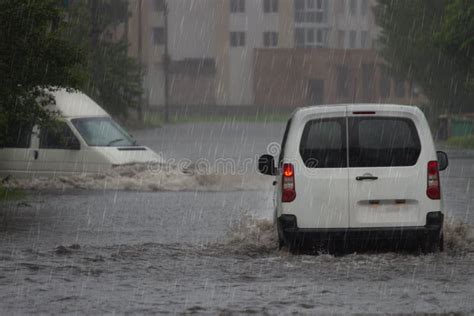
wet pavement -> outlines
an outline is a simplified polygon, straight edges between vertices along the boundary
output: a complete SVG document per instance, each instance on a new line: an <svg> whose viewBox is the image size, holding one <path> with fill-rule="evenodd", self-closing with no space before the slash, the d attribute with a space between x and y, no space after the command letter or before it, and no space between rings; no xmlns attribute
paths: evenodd
<svg viewBox="0 0 474 316"><path fill-rule="evenodd" d="M474 159L465 156L451 160L449 169L443 173L442 187L449 224L446 239L446 250L443 254L422 255L402 253L365 253L336 257L328 255L311 256L307 255L294 256L277 250L271 222L272 210L272 192L263 190L224 192L141 192L101 190L31 191L27 201L3 203L0 213L0 314L49 313L76 313L80 314L121 313L214 313L228 314L349 313L474 313L474 245L471 228L461 222L474 225L471 208L474 203ZM268 143L280 140L284 124L254 124L238 123L227 125L216 123L199 125L187 124L134 133L141 143L163 152L169 158L209 159L230 158L240 161L264 152Z"/></svg>

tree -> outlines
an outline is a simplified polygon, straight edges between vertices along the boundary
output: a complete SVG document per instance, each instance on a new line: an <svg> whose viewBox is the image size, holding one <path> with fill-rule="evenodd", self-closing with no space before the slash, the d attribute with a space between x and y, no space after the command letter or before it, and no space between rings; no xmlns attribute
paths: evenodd
<svg viewBox="0 0 474 316"><path fill-rule="evenodd" d="M71 42L64 39L62 35L65 26L64 13L61 6L61 1L55 0L34 0L28 1L6 0L0 0L0 147L17 142L21 135L31 132L31 126L49 124L54 118L54 113L46 109L46 105L54 103L54 99L49 91L62 87L79 88L83 83L87 75L81 70L85 60L83 51Z"/></svg>
<svg viewBox="0 0 474 316"><path fill-rule="evenodd" d="M470 0L454 0L448 4L445 17L441 27L440 31L435 38L437 44L444 52L448 56L453 59L456 66L456 71L460 78L465 78L462 89L466 92L466 103L470 102L472 104L474 100L474 2Z"/></svg>
<svg viewBox="0 0 474 316"><path fill-rule="evenodd" d="M421 87L436 112L454 112L467 111L471 108L472 100L472 88L465 84L469 77L468 73L459 71L459 59L453 58L446 46L442 45L441 37L444 43L449 43L453 37L452 33L448 35L444 30L446 23L453 24L448 22L450 13L454 16L459 13L460 8L453 5L451 1L445 0L378 0L374 11L377 23L382 29L379 40L384 58L388 63L393 74L404 79L413 81ZM470 3L474 2L467 0L460 2ZM447 34L446 39L439 34ZM449 13L450 4L453 12ZM472 32L472 28L466 32Z"/></svg>
<svg viewBox="0 0 474 316"><path fill-rule="evenodd" d="M128 43L125 34L118 38L116 34L121 28L124 33L127 31L124 26L128 18L128 0L88 0L73 2L68 9L68 16L70 23L70 27L65 34L67 38L81 46L88 53L87 66L89 77L86 83L82 88L88 94L102 105L112 115L124 118L128 115L128 108L137 108L142 94L142 74L138 62L128 56Z"/></svg>

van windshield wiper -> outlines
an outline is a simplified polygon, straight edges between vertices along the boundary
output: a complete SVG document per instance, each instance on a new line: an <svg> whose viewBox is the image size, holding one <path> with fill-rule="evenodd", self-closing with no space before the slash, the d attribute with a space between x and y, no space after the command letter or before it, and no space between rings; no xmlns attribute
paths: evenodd
<svg viewBox="0 0 474 316"><path fill-rule="evenodd" d="M124 140L123 138L120 138L113 140L109 142L107 146L111 146L113 144Z"/></svg>

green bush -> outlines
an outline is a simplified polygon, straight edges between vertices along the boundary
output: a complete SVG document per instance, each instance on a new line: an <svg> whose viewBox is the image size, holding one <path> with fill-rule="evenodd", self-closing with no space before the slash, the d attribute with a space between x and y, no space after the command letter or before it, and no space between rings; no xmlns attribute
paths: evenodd
<svg viewBox="0 0 474 316"><path fill-rule="evenodd" d="M23 199L26 196L24 192L20 190L16 189L5 188L4 186L0 185L0 203L6 201L19 200Z"/></svg>

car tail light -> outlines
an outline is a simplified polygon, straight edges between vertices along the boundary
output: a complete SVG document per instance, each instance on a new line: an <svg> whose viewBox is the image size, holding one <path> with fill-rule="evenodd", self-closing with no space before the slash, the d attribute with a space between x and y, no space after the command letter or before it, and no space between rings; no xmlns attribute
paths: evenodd
<svg viewBox="0 0 474 316"><path fill-rule="evenodd" d="M427 185L427 196L431 199L435 200L439 200L441 195L439 173L438 162L436 161L429 161L428 164Z"/></svg>
<svg viewBox="0 0 474 316"><path fill-rule="evenodd" d="M289 203L287 202L292 202L296 198L294 166L291 164L285 163L284 165L283 163L282 185L282 202Z"/></svg>

